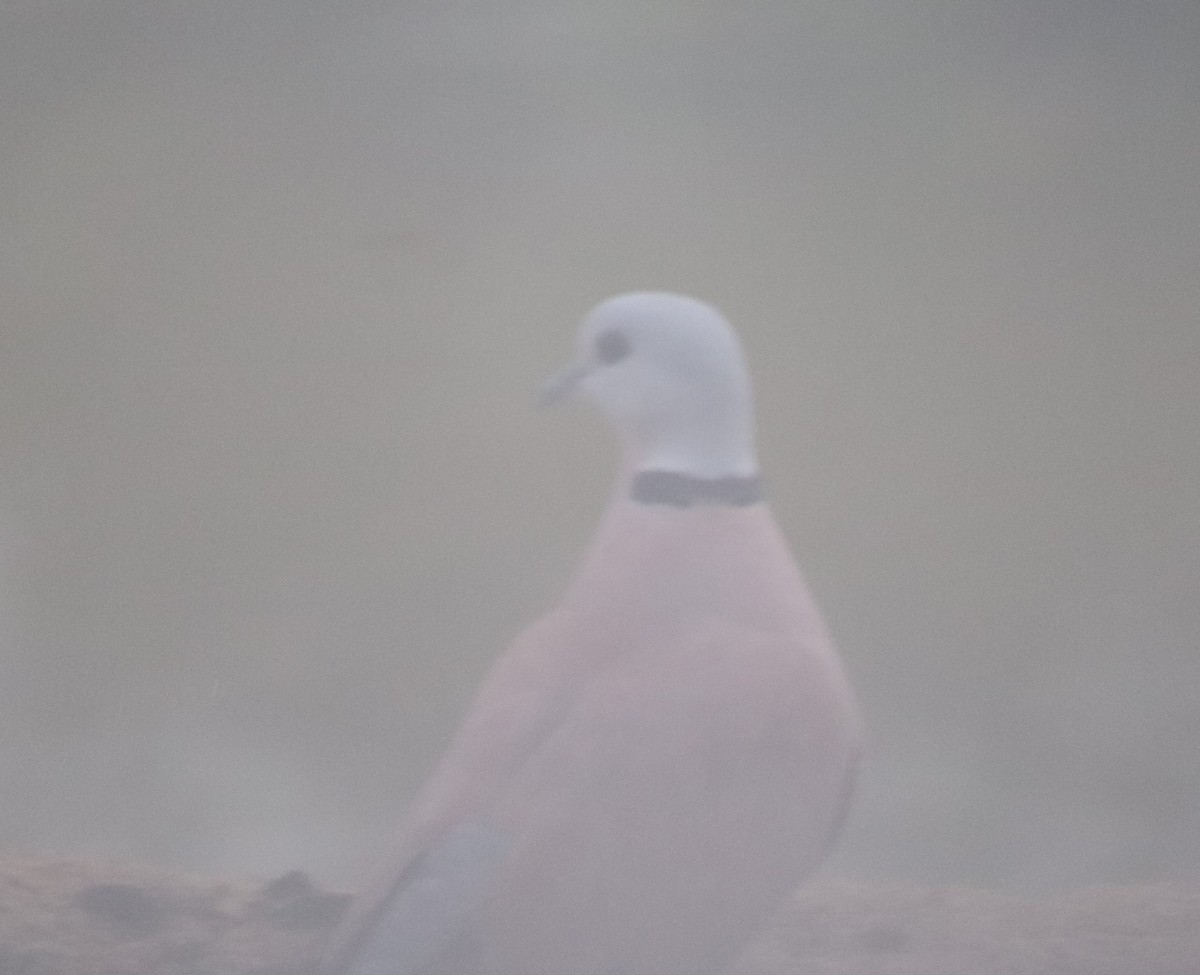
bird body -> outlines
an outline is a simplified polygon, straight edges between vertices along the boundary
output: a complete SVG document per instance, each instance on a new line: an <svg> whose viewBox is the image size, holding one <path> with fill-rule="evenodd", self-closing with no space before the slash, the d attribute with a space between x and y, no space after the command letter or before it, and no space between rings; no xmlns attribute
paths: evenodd
<svg viewBox="0 0 1200 975"><path fill-rule="evenodd" d="M749 441L700 474L660 467L662 441L679 456L714 453L704 446L704 396L676 420L626 423L626 414L646 421L644 400L619 381L615 398L593 390L628 436L618 488L582 565L557 608L527 629L497 661L442 762L418 795L375 882L355 900L327 956L325 972L352 975L707 975L725 966L786 894L825 853L847 807L862 734L852 695L819 613L768 509L758 498L757 468ZM648 311L699 311L705 325L715 310L672 294L615 298L621 328L585 319L581 360L568 381L584 388L595 370L618 366L645 348L638 329ZM599 336L623 335L629 349L597 348ZM733 335L717 315L720 342ZM735 373L745 371L734 339ZM694 443L681 446L681 423ZM748 413L736 421L749 437ZM694 352L687 328L679 341ZM678 395L662 401L675 410Z"/></svg>

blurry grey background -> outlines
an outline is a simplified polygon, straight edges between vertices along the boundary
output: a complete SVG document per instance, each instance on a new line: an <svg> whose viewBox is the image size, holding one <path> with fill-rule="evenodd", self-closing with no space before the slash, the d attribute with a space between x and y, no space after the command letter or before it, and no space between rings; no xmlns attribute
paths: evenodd
<svg viewBox="0 0 1200 975"><path fill-rule="evenodd" d="M870 717L873 761L831 872L858 877L1035 887L1200 875L1200 14L1196 1L947 3L421 2L6 2L0 18L0 847L13 851L146 859L208 873L267 875L297 866L343 884L369 859L440 752L491 657L559 593L606 500L614 453L604 425L583 413L537 414L532 391L568 355L575 322L597 299L630 288L680 289L717 303L741 330L758 383L762 458L777 513L828 616Z"/></svg>

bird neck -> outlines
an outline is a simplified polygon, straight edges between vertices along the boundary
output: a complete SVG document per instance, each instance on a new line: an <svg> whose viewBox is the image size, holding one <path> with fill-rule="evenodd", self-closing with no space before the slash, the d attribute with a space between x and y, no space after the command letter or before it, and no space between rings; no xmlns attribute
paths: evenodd
<svg viewBox="0 0 1200 975"><path fill-rule="evenodd" d="M690 481L721 482L756 479L759 471L754 445L755 433L753 416L748 404L735 397L707 401L692 408L664 414L647 416L625 428L623 467L627 475L654 474L656 482L666 475L676 475L675 482Z"/></svg>
<svg viewBox="0 0 1200 975"><path fill-rule="evenodd" d="M724 428L707 425L697 431L695 437L681 437L677 428L666 442L629 444L625 453L624 475L620 480L620 491L635 502L646 505L664 505L677 508L705 505L748 506L762 501L762 485L753 445L751 424L747 421L741 424L728 424Z"/></svg>
<svg viewBox="0 0 1200 975"><path fill-rule="evenodd" d="M629 484L629 499L644 505L664 505L677 508L686 508L698 505L716 505L743 507L759 503L763 500L762 478L756 473L744 476L734 475L712 478L705 478L668 470L642 470L635 472Z"/></svg>

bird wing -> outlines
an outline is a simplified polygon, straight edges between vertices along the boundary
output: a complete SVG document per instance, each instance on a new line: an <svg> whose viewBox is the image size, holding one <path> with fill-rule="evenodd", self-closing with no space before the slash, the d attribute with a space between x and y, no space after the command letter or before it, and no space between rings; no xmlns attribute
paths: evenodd
<svg viewBox="0 0 1200 975"><path fill-rule="evenodd" d="M552 724L543 724L501 786L471 806L405 867L362 920L342 971L356 975L414 975L434 972L599 975L714 971L738 950L790 887L824 854L845 804L858 748L858 727L836 659L800 642L711 620L674 637L663 633L654 647L632 647L561 700L565 708Z"/></svg>
<svg viewBox="0 0 1200 975"><path fill-rule="evenodd" d="M391 925L400 930L414 925L417 912L428 919L439 912L430 906L419 910L402 896L410 887L418 900L445 870L456 871L467 850L476 849L479 866L493 861L495 844L469 824L480 822L480 814L508 784L560 717L588 670L562 648L587 644L573 637L568 613L557 609L524 630L496 662L469 707L465 719L431 777L420 790L399 831L351 905L325 951L320 970L331 975L374 969L357 967L368 943L379 934L378 923L386 911L396 913ZM440 891L447 913L452 913L451 898ZM436 940L419 933L414 940L424 943ZM373 970L405 972L410 969L396 967Z"/></svg>

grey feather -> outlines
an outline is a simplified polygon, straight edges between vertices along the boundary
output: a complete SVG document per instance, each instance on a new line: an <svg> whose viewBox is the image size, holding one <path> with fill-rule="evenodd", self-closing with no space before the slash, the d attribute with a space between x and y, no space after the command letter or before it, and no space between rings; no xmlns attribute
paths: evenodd
<svg viewBox="0 0 1200 975"><path fill-rule="evenodd" d="M346 975L418 975L429 970L445 950L468 933L470 924L485 901L498 867L510 845L510 838L493 827L477 823L463 823L448 831L441 842L413 862L362 938L346 969Z"/></svg>

